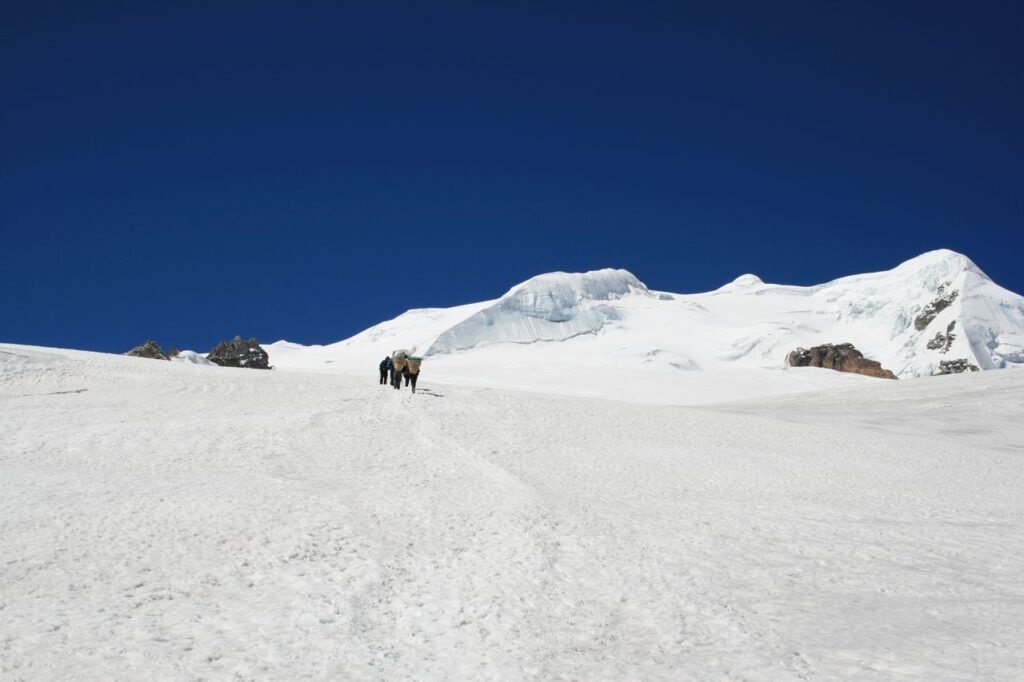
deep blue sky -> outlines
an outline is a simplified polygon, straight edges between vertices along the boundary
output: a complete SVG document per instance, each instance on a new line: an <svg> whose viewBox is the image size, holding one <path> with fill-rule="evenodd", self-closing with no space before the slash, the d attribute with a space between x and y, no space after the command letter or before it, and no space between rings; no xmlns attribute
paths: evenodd
<svg viewBox="0 0 1024 682"><path fill-rule="evenodd" d="M774 282L811 284L852 273L885 269L928 249L947 247L964 252L1006 288L1024 292L1024 134L1024 2L954 4L830 2L560 3L3 3L0 8L0 341L123 352L145 338L202 351L235 333L268 341L333 342L412 307L446 306L488 298L541 271L627 267L652 288L683 292L710 290L748 270Z"/></svg>

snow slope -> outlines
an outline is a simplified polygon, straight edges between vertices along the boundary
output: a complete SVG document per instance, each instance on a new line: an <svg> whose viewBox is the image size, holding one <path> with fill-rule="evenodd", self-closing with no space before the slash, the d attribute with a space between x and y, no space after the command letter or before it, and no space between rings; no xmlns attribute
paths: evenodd
<svg viewBox="0 0 1024 682"><path fill-rule="evenodd" d="M414 310L331 346L307 347L282 341L267 347L276 367L366 373L394 348L410 348L427 355L423 370L453 382L616 398L624 385L632 400L677 404L784 394L848 380L814 378L786 369L786 356L797 347L849 342L903 379L938 374L942 362L960 360L984 370L1024 365L1024 298L998 286L965 256L946 250L929 252L885 272L857 275L810 287L766 284L750 273L712 292L686 295L651 291L627 271L609 269L585 273L553 273L532 278L495 300L448 309Z"/></svg>
<svg viewBox="0 0 1024 682"><path fill-rule="evenodd" d="M689 408L444 385L426 372L416 396L376 385L376 376L284 371L260 372L0 344L0 680L104 679L587 680L932 680L1019 679L1024 660L1024 372L986 372L898 382L866 380L825 393ZM435 311L413 314L424 327L449 324Z"/></svg>

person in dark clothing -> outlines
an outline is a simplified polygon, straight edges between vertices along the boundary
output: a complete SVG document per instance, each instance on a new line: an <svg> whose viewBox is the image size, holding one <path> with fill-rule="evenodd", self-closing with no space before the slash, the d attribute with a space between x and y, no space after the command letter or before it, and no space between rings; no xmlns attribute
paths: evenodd
<svg viewBox="0 0 1024 682"><path fill-rule="evenodd" d="M396 370L394 358L389 358L389 384L394 388L400 388L401 376L401 370Z"/></svg>
<svg viewBox="0 0 1024 682"><path fill-rule="evenodd" d="M389 376L388 376L391 369L391 359L389 355L379 364L380 376L380 385L384 385L388 383Z"/></svg>

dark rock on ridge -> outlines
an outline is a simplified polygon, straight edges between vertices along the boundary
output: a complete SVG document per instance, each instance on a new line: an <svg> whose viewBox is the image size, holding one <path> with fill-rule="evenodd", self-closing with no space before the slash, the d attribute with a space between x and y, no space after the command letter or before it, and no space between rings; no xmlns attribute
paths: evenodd
<svg viewBox="0 0 1024 682"><path fill-rule="evenodd" d="M947 283L938 287L936 298L925 306L914 320L915 329L922 332L940 312L950 306L958 296L958 291L952 290L947 293L946 288L950 284Z"/></svg>
<svg viewBox="0 0 1024 682"><path fill-rule="evenodd" d="M879 362L865 358L852 344L846 343L837 345L825 344L808 349L798 348L790 353L788 357L788 365L795 367L820 367L838 371L856 373L879 378L898 379L890 370L882 368Z"/></svg>
<svg viewBox="0 0 1024 682"><path fill-rule="evenodd" d="M148 340L125 353L127 356L147 358L151 359L170 360L169 356L164 353L160 345L156 341Z"/></svg>
<svg viewBox="0 0 1024 682"><path fill-rule="evenodd" d="M247 341L242 340L239 335L232 340L221 342L207 355L207 359L220 366L259 369L271 369L267 352L257 343L256 339L252 338Z"/></svg>
<svg viewBox="0 0 1024 682"><path fill-rule="evenodd" d="M956 335L952 332L957 322L954 320L947 325L946 333L938 332L935 337L927 342L926 347L931 350L937 350L942 353L947 353Z"/></svg>
<svg viewBox="0 0 1024 682"><path fill-rule="evenodd" d="M980 368L964 358L940 361L938 375L944 375L962 373L969 371L972 372L980 371Z"/></svg>

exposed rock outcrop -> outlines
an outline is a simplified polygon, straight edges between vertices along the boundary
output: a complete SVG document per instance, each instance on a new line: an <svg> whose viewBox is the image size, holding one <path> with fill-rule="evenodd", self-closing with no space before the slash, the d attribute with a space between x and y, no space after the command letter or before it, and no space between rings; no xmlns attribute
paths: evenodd
<svg viewBox="0 0 1024 682"><path fill-rule="evenodd" d="M938 332L935 337L927 342L926 347L931 350L937 350L942 353L948 352L953 341L957 336L952 332L957 322L954 320L947 325L946 333Z"/></svg>
<svg viewBox="0 0 1024 682"><path fill-rule="evenodd" d="M960 359L940 361L938 375L944 375L962 373L969 371L972 372L981 371L978 366L969 362L965 357Z"/></svg>
<svg viewBox="0 0 1024 682"><path fill-rule="evenodd" d="M151 359L168 360L170 359L168 355L164 353L160 345L156 341L148 340L125 353L127 356L147 358Z"/></svg>
<svg viewBox="0 0 1024 682"><path fill-rule="evenodd" d="M788 357L788 365L795 367L820 367L845 372L857 373L877 378L898 379L890 370L882 368L879 362L867 358L850 343L836 345L830 344L825 344L807 349L798 348L790 353Z"/></svg>
<svg viewBox="0 0 1024 682"><path fill-rule="evenodd" d="M252 338L247 341L243 340L237 335L233 340L220 342L207 356L208 360L220 366L259 369L271 369L267 352L257 343L256 339Z"/></svg>
<svg viewBox="0 0 1024 682"><path fill-rule="evenodd" d="M950 283L949 282L939 286L937 290L937 297L925 306L917 316L914 321L914 326L916 330L923 331L940 312L950 306L958 296L959 292L956 290L946 290Z"/></svg>

